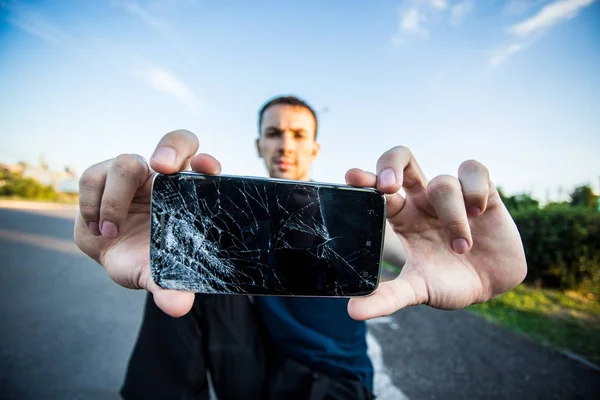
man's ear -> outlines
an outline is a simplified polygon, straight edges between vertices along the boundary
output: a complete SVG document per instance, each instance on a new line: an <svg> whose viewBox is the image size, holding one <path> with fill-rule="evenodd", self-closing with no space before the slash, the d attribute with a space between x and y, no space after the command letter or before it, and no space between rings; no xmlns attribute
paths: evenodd
<svg viewBox="0 0 600 400"><path fill-rule="evenodd" d="M320 151L321 145L320 147L320 143L315 141L313 144L313 151L312 156L313 154L313 159L317 157Z"/></svg>
<svg viewBox="0 0 600 400"><path fill-rule="evenodd" d="M257 138L255 142L256 146L257 153L260 159L261 158L263 157L260 145L260 138Z"/></svg>

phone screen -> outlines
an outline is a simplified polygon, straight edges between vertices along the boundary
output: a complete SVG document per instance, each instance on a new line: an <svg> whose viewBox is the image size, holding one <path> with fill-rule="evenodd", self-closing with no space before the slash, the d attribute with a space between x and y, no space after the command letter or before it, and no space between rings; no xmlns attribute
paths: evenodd
<svg viewBox="0 0 600 400"><path fill-rule="evenodd" d="M213 176L184 172L171 175L157 174L153 184L151 222L151 267L153 278L160 287L202 293L346 297L368 295L378 286L385 224L385 197L373 189L355 188L347 186L260 178L217 175Z"/></svg>

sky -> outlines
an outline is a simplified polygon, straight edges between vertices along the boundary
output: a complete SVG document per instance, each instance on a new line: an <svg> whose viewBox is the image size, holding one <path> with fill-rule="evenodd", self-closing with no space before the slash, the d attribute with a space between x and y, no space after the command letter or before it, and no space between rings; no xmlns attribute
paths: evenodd
<svg viewBox="0 0 600 400"><path fill-rule="evenodd" d="M149 158L162 135L177 129L188 129L200 137L200 151L218 157L226 174L266 176L266 170L255 149L257 111L266 100L280 94L294 94L308 101L319 113L321 153L312 170L313 180L342 183L347 169L354 167L374 171L378 156L395 145L409 146L429 179L440 174L456 175L461 161L475 158L489 168L491 179L509 194L529 193L543 202L563 199L577 185L588 184L600 191L600 0L451 0L241 1L172 0L24 1L0 0L0 162L14 163L21 160L36 164L42 155L51 168L61 169L68 165L80 173L93 164L129 152Z"/></svg>

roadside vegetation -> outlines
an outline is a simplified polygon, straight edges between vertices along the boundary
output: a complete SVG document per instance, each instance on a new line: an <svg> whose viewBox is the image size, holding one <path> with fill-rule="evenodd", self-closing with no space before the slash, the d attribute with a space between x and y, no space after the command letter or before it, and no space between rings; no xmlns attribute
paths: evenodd
<svg viewBox="0 0 600 400"><path fill-rule="evenodd" d="M537 342L563 350L567 350L583 357L597 365L600 365L600 303L598 299L598 292L594 292L591 288L581 288L577 290L562 290L532 287L531 285L523 284L513 290L485 303L469 307L469 311L517 332L524 334Z"/></svg>
<svg viewBox="0 0 600 400"><path fill-rule="evenodd" d="M0 199L13 200L26 200L52 202L65 203L77 203L78 199L77 194L69 193L57 193L51 185L44 185L32 178L24 177L20 174L14 173L4 169L0 169Z"/></svg>
<svg viewBox="0 0 600 400"><path fill-rule="evenodd" d="M548 204L541 208L537 200L528 195L506 196L500 193L521 234L528 263L528 274L524 283L513 290L483 304L470 306L468 310L488 320L520 333L540 343L581 356L595 364L600 366L600 215L598 198L589 186L580 186L570 194L570 201Z"/></svg>

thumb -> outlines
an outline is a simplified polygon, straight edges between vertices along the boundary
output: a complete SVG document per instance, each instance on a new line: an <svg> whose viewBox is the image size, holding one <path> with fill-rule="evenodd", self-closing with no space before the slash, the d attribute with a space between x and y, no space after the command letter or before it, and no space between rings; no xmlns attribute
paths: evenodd
<svg viewBox="0 0 600 400"><path fill-rule="evenodd" d="M153 297L156 305L164 312L172 317L180 317L186 315L191 309L193 305L195 297L194 293L171 290L160 289L160 290L153 293Z"/></svg>
<svg viewBox="0 0 600 400"><path fill-rule="evenodd" d="M151 279L150 279L147 285L147 290L152 293L155 304L165 313L176 318L186 315L191 309L193 305L195 297L194 293L175 290L168 290L160 287Z"/></svg>
<svg viewBox="0 0 600 400"><path fill-rule="evenodd" d="M418 296L414 288L413 284L404 278L398 277L395 279L381 284L371 296L352 298L348 304L348 312L351 318L358 320L366 320L391 314L407 306L421 304L425 302L424 296Z"/></svg>
<svg viewBox="0 0 600 400"><path fill-rule="evenodd" d="M184 130L177 130L167 134L160 140L150 161L150 165L153 170L159 173L166 174L172 174L187 169L190 161L197 151L199 147L198 138L191 132Z"/></svg>

